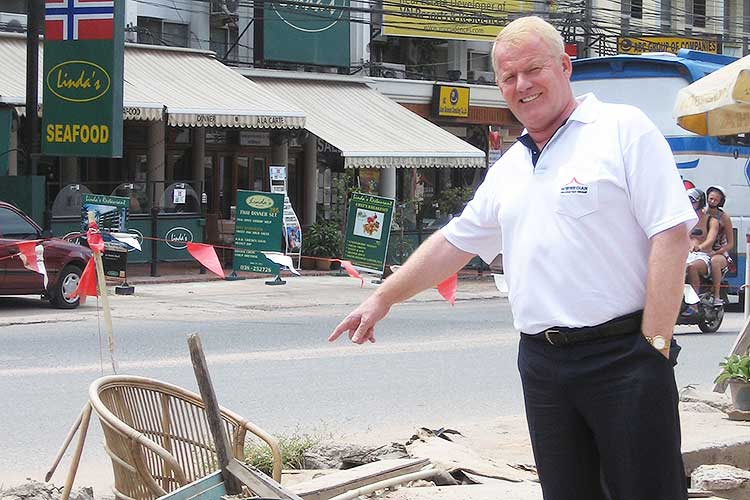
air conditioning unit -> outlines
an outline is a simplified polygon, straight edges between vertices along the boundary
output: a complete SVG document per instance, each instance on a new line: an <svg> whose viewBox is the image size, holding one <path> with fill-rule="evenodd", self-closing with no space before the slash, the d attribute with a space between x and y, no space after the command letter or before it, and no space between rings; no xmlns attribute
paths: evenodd
<svg viewBox="0 0 750 500"><path fill-rule="evenodd" d="M0 31L13 32L25 32L27 27L27 17L25 14L7 13L0 12Z"/></svg>
<svg viewBox="0 0 750 500"><path fill-rule="evenodd" d="M477 71L473 70L469 72L469 77L470 83L481 84L494 85L495 81L495 77L494 72L490 71Z"/></svg>
<svg viewBox="0 0 750 500"><path fill-rule="evenodd" d="M213 25L223 27L230 26L235 26L239 20L238 10L240 5L240 0L211 0L211 21Z"/></svg>
<svg viewBox="0 0 750 500"><path fill-rule="evenodd" d="M404 79L406 78L406 67L404 64L388 63L380 63L380 75L385 78Z"/></svg>

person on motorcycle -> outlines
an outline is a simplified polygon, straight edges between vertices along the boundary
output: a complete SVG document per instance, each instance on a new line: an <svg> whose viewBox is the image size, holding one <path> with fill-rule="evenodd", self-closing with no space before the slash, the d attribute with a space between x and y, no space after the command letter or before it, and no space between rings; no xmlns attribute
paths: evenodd
<svg viewBox="0 0 750 500"><path fill-rule="evenodd" d="M723 209L726 199L726 191L722 186L716 185L712 185L706 190L707 204L706 213L713 217L718 221L719 227L717 237L710 253L710 270L713 287L713 303L718 306L723 304L720 294L721 282L723 272L732 265L732 260L729 252L734 248L734 236L731 218Z"/></svg>
<svg viewBox="0 0 750 500"><path fill-rule="evenodd" d="M706 204L706 195L701 189L693 188L686 191L699 220L691 232L690 239L690 249L687 259L687 273L688 281L698 295L700 292L700 284L701 278L709 279L710 255L718 233L718 220L704 211ZM685 313L689 315L695 312L694 306L689 306Z"/></svg>

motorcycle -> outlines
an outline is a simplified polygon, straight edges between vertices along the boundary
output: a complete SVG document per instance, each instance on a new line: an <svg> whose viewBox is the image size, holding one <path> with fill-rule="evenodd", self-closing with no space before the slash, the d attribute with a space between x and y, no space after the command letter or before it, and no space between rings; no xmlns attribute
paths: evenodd
<svg viewBox="0 0 750 500"><path fill-rule="evenodd" d="M713 296L709 286L704 287L702 282L700 294L696 293L691 284L684 284L683 299L678 317L676 323L678 325L698 325L699 329L704 333L712 333L717 331L720 327L723 320L725 310L724 304L718 305L714 305ZM705 287L707 290L703 291Z"/></svg>

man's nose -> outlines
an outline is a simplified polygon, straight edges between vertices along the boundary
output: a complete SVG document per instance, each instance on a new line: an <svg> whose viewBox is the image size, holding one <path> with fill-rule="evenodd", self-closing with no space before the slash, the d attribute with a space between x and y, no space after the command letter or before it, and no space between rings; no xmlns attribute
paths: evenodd
<svg viewBox="0 0 750 500"><path fill-rule="evenodd" d="M523 74L518 74L516 78L516 90L520 92L525 91L531 88L532 84L531 80Z"/></svg>

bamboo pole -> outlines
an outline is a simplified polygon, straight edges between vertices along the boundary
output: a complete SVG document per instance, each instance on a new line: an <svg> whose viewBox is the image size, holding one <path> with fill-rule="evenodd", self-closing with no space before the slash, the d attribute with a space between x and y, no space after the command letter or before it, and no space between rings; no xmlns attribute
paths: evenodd
<svg viewBox="0 0 750 500"><path fill-rule="evenodd" d="M68 500L80 461L86 437L91 415L92 409L91 405L87 403L82 412L81 429L79 435L79 437L72 461L60 500Z"/></svg>
<svg viewBox="0 0 750 500"><path fill-rule="evenodd" d="M89 403L87 402L82 409L82 410L71 428L56 456L52 465L45 476L45 481L49 482L54 473L77 430L80 426L84 414L89 407Z"/></svg>
<svg viewBox="0 0 750 500"><path fill-rule="evenodd" d="M113 373L117 375L117 364L114 351L115 346L110 307L108 299L106 283L106 278L103 267L102 257L99 252L93 250L93 255L97 276L98 291L101 298L104 317L105 328L107 333L108 345ZM88 215L89 222L94 222L94 213L89 210Z"/></svg>

